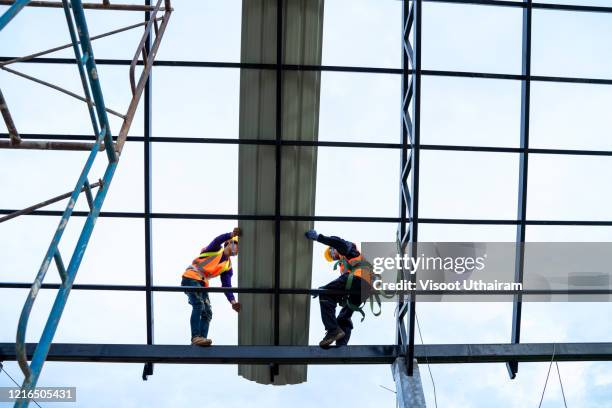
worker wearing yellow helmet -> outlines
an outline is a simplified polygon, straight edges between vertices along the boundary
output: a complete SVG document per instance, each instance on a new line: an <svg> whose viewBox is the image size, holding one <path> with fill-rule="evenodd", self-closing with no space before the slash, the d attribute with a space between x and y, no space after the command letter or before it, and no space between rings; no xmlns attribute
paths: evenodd
<svg viewBox="0 0 612 408"><path fill-rule="evenodd" d="M222 234L217 237L207 246L200 251L200 255L193 260L182 276L181 287L208 287L210 278L220 277L222 287L231 287L231 279L233 271L230 257L238 255L238 238L241 234L240 228L234 228L233 232ZM187 290L188 303L193 307L190 319L191 333L191 345L208 346L212 345L212 340L208 338L208 334L212 313L208 292ZM235 311L240 312L240 304L231 292L226 292L225 295Z"/></svg>
<svg viewBox="0 0 612 408"><path fill-rule="evenodd" d="M329 262L336 262L334 270L338 268L341 276L319 289L327 289L335 291L348 291L348 294L332 294L324 293L319 296L322 321L326 330L326 334L319 344L322 348L327 348L335 342L339 347L348 344L353 326L351 318L355 310L359 310L358 306L368 298L371 291L371 272L365 265L367 265L355 244L336 236L326 236L319 234L314 230L310 230L305 233L306 238L328 245L324 252L324 258ZM336 308L339 303L342 307L337 317Z"/></svg>

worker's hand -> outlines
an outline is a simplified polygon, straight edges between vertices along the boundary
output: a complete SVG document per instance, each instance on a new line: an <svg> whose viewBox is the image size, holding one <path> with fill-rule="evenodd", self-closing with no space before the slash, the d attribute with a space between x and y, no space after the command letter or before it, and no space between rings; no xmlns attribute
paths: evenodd
<svg viewBox="0 0 612 408"><path fill-rule="evenodd" d="M306 238L313 240L317 240L319 235L316 230L312 229L310 230L308 230L305 234Z"/></svg>
<svg viewBox="0 0 612 408"><path fill-rule="evenodd" d="M231 235L233 236L231 237L236 237L236 236L240 237L242 234L241 228L237 227L235 228L234 228Z"/></svg>
<svg viewBox="0 0 612 408"><path fill-rule="evenodd" d="M240 312L241 308L241 304L235 300L234 300L230 303L232 303L232 309L237 312Z"/></svg>

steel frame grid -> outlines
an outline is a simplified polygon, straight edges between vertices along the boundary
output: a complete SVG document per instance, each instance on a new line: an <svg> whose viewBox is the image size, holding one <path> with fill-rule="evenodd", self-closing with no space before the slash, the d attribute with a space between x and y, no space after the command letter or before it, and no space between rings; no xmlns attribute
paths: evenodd
<svg viewBox="0 0 612 408"><path fill-rule="evenodd" d="M155 61L154 66L171 67L210 67L252 69L274 69L277 73L277 131L275 140L268 141L228 139L155 137L151 136L151 120L152 89L150 79L145 89L145 134L141 137L129 137L128 141L144 141L145 157L144 181L145 185L145 209L143 213L120 212L103 212L99 216L141 218L145 219L145 255L147 283L144 288L121 285L75 285L74 289L95 290L145 290L147 294L147 344L153 344L153 308L152 291L180 291L180 287L152 286L151 241L151 220L155 218L190 219L271 219L278 225L284 220L312 220L350 222L398 222L402 234L408 232L416 240L418 230L405 228L409 222L414 226L423 223L490 225L517 225L517 238L524 238L526 225L571 225L612 226L612 221L564 220L526 220L527 154L544 154L612 156L612 151L551 149L536 149L528 147L529 117L529 85L531 81L612 85L612 79L535 76L530 73L531 41L531 15L533 9L560 10L582 12L612 13L612 7L581 6L534 3L530 0L519 2L491 0L415 0L405 1L404 13L410 3L420 5L424 2L523 8L523 71L521 75L433 70L421 70L419 55L417 59L417 67L412 69L403 64L401 69L368 67L291 65L282 63L282 0L278 0L278 15L277 64L256 64L192 61ZM298 217L281 215L277 204L275 215L269 216L255 216L231 214L201 214L155 213L151 212L151 153L152 143L217 143L266 145L273 144L277 150L277 159L282 159L281 146L328 146L366 148L388 148L400 150L402 166L408 164L408 152L427 150L478 151L517 153L521 156L520 173L519 215L516 220L451 219L418 218L418 192L412 208L417 210L416 216L408 216L402 197L399 217L330 217L324 216ZM517 80L522 81L521 114L521 144L519 148L504 148L479 146L423 145L417 142L407 142L403 133L400 143L306 142L283 141L281 135L282 72L287 70L310 70L336 72L357 72L377 74L399 74L404 77L439 76ZM275 259L275 286L271 289L238 288L233 290L239 293L274 293L276 306L281 293L317 293L312 289L283 290L278 287L278 276L280 266ZM24 139L78 140L91 139L89 135L59 135L23 134ZM513 331L512 343L520 343L520 300L514 303ZM75 63L71 58L36 58L28 63ZM409 326L408 354L414 356L414 321ZM129 65L129 60L96 60L98 64ZM1 282L0 288L21 287L21 283ZM60 211L35 211L35 215L60 215ZM418 17L415 31L420 36L420 7L416 7ZM515 361L509 363L510 376L516 375ZM280 178L277 178L277 203L280 203ZM522 268L517 266L517 281L522 277ZM223 288L209 288L211 292L223 292ZM278 314L275 310L275 331L278 324ZM405 24L410 13L406 13L401 21ZM275 231L275 248L280 235ZM86 213L75 212L74 216L86 216ZM280 160L277 160L277 177L280 169ZM0 61L6 61L12 57L0 57ZM9 134L0 134L0 138L8 138ZM412 359L408 358L408 365L411 370ZM53 287L53 284L45 284L42 288ZM397 340L402 342L402 336L398 333ZM4 215L12 210L0 210ZM274 344L279 344L276 332ZM145 366L144 379L149 369ZM589 291L575 291L579 293L592 293ZM418 53L420 48L418 43L415 48ZM420 94L414 100L419 102ZM403 90L407 89L403 80ZM404 327L399 320L399 327Z"/></svg>

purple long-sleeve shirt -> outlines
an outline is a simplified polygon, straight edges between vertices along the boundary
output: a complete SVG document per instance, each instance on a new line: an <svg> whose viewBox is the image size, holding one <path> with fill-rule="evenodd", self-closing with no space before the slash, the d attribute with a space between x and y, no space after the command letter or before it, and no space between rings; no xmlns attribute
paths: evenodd
<svg viewBox="0 0 612 408"><path fill-rule="evenodd" d="M226 233L220 235L214 239L212 241L208 246L202 248L201 253L206 252L212 252L217 251L222 248L223 243L228 240L232 237L231 233ZM232 287L231 280L233 273L233 269L231 266L228 270L220 274L221 283L222 287L228 288ZM233 292L226 292L225 295L228 301L232 302L235 298ZM228 260L228 258L223 252L221 259L222 262Z"/></svg>

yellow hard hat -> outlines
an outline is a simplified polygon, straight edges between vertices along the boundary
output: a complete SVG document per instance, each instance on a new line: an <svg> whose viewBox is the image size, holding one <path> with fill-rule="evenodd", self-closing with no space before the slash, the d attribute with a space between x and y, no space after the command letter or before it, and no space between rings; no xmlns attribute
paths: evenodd
<svg viewBox="0 0 612 408"><path fill-rule="evenodd" d="M328 262L332 262L333 260L331 252L332 248L331 247L327 247L324 252L324 257Z"/></svg>

